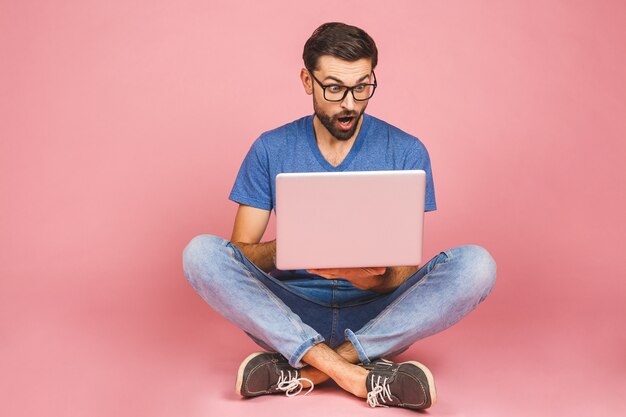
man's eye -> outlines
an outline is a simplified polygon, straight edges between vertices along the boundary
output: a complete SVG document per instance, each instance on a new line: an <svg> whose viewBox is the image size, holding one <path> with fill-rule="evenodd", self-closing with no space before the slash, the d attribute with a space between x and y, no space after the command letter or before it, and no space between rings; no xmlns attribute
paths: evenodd
<svg viewBox="0 0 626 417"><path fill-rule="evenodd" d="M337 85L330 85L329 87L328 85L328 90L332 93L337 93L342 91L344 87Z"/></svg>
<svg viewBox="0 0 626 417"><path fill-rule="evenodd" d="M356 86L355 85L354 91L359 92L363 92L365 90L366 86L365 84L360 84Z"/></svg>

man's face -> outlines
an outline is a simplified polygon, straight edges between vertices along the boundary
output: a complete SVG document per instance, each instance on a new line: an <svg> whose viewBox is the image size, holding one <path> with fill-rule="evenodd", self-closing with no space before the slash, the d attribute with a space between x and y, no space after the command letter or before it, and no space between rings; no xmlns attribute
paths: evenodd
<svg viewBox="0 0 626 417"><path fill-rule="evenodd" d="M368 101L355 101L350 91L341 102L329 102L324 97L324 92L321 86L311 78L314 112L322 124L330 133L334 137L339 140L348 140L353 136L358 126L359 119L367 107ZM365 58L352 62L325 55L319 58L317 69L313 71L313 75L325 86L331 85L352 86L363 83L373 83L371 63L371 59Z"/></svg>

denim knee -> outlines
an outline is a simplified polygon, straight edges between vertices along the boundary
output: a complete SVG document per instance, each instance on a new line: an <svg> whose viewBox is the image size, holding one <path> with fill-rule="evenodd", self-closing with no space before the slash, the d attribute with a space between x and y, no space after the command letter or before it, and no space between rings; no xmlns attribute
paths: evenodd
<svg viewBox="0 0 626 417"><path fill-rule="evenodd" d="M496 263L494 259L488 251L482 247L477 245L466 245L451 250L456 262L461 263L460 267L463 272L459 277L461 287L466 291L473 293L478 292L481 301L489 294L495 284L496 274Z"/></svg>
<svg viewBox="0 0 626 417"><path fill-rule="evenodd" d="M220 237L208 234L203 234L195 237L190 241L184 249L182 255L183 269L186 279L195 287L194 283L199 278L205 279L212 276L220 276L217 270L212 274L210 270L218 264L215 260L227 253L227 246L228 241ZM202 271L204 273L197 273Z"/></svg>

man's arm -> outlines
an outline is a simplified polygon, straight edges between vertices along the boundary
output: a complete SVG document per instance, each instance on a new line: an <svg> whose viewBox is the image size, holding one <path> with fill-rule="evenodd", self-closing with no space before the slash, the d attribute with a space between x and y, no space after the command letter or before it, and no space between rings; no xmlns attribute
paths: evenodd
<svg viewBox="0 0 626 417"><path fill-rule="evenodd" d="M399 267L383 267L339 268L307 269L308 272L316 274L328 279L334 279L339 278L347 280L360 289L373 291L383 293L387 293L392 291L399 287L407 278L419 269L419 266L401 266Z"/></svg>
<svg viewBox="0 0 626 417"><path fill-rule="evenodd" d="M383 293L388 293L398 288L410 276L419 269L419 265L417 266L409 266L387 267L385 274L381 276L379 285L370 288L371 291Z"/></svg>
<svg viewBox="0 0 626 417"><path fill-rule="evenodd" d="M274 259L276 251L275 240L266 242L253 244L238 242L231 242L240 249L247 258L265 272L268 273L276 268L275 266Z"/></svg>
<svg viewBox="0 0 626 417"><path fill-rule="evenodd" d="M240 204L235 219L232 235L230 240L232 244L238 247L246 257L263 271L268 272L275 269L274 259L276 252L275 240L267 242L259 243L266 229L271 213L271 211Z"/></svg>

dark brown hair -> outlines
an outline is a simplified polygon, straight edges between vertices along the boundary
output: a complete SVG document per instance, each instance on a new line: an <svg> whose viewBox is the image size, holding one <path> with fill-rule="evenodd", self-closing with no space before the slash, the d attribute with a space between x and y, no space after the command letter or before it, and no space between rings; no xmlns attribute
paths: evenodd
<svg viewBox="0 0 626 417"><path fill-rule="evenodd" d="M364 31L357 27L337 22L329 22L321 25L315 30L304 46L303 57L305 67L311 71L317 69L319 56L328 55L349 61L354 61L364 58L370 58L373 70L377 64L378 53L376 45L373 39Z"/></svg>

